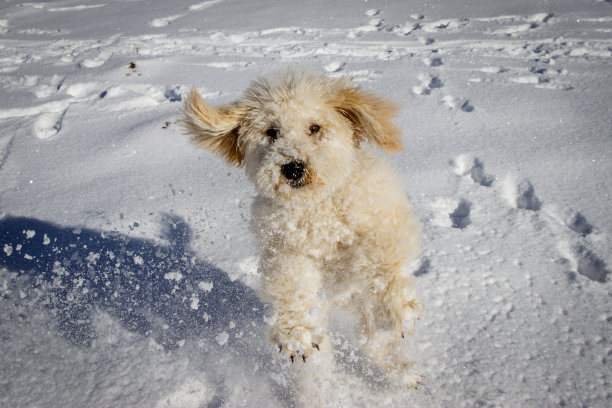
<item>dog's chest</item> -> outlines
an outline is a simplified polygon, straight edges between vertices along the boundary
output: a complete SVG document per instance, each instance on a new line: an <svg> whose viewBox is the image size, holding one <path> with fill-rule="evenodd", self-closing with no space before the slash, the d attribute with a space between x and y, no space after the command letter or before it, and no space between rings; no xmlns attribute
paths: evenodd
<svg viewBox="0 0 612 408"><path fill-rule="evenodd" d="M339 248L352 245L355 235L347 223L341 205L331 200L327 202L320 202L310 208L270 206L266 211L257 211L255 222L259 224L256 232L264 243L270 240L284 248L323 260L333 259Z"/></svg>

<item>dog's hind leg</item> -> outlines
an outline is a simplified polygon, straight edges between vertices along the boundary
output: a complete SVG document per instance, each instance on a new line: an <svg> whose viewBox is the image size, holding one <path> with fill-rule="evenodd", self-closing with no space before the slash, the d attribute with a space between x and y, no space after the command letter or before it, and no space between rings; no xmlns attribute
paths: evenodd
<svg viewBox="0 0 612 408"><path fill-rule="evenodd" d="M404 334L410 334L414 325L415 320L420 317L422 305L415 297L411 279L402 275L398 270L397 273L389 273L380 275L372 280L372 286L369 291L354 296L353 300L359 316L363 333L366 339L363 350L366 355L386 376L394 386L403 387L416 387L420 382L420 376L414 372L413 364L404 354L401 345ZM391 279L385 280L386 275Z"/></svg>
<svg viewBox="0 0 612 408"><path fill-rule="evenodd" d="M401 338L399 339L390 332L378 329L375 333L370 333L365 344L363 346L363 350L366 355L378 368L386 377L392 386L397 387L417 388L423 378L415 371L414 363L407 358L401 346Z"/></svg>
<svg viewBox="0 0 612 408"><path fill-rule="evenodd" d="M406 334L412 334L416 320L420 318L422 310L422 303L417 299L413 283L413 278L406 276L402 273L402 268L389 265L379 267L373 262L364 261L361 276L365 276L369 285L358 294L354 294L353 305L360 317L362 327L365 332L372 332L382 329L389 331L397 338L402 338Z"/></svg>
<svg viewBox="0 0 612 408"><path fill-rule="evenodd" d="M420 318L422 310L422 304L415 296L415 292L411 278L404 276L399 272L393 274L390 280L378 294L382 306L380 310L383 315L379 317L390 322L392 332L397 336L403 337L406 334L412 334L416 320Z"/></svg>

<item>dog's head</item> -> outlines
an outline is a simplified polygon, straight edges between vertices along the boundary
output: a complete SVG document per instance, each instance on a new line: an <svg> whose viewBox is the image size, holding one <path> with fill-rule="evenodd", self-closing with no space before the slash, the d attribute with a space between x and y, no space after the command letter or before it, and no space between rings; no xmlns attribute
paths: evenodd
<svg viewBox="0 0 612 408"><path fill-rule="evenodd" d="M190 92L185 102L185 113L182 123L197 145L223 157L231 164L239 166L245 165L248 176L262 195L277 199L291 199L295 197L314 197L326 195L349 183L357 162L357 152L363 142L370 142L384 151L394 151L402 149L399 130L391 122L397 111L396 104L356 87L346 78L331 78L309 71L297 73L290 71L272 80L260 79L253 83L239 100L226 106L214 107L204 102L195 89Z"/></svg>

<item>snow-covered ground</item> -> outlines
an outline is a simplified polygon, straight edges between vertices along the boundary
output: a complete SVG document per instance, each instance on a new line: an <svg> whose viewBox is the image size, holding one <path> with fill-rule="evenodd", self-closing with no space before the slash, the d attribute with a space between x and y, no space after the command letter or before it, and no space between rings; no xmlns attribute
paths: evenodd
<svg viewBox="0 0 612 408"><path fill-rule="evenodd" d="M612 182L612 5L609 0L419 1L112 0L23 2L4 0L0 10L0 407L292 407L292 366L265 340L265 306L258 301L257 253L248 230L249 208L254 192L239 169L229 168L220 160L191 146L175 122L181 110L181 95L194 84L213 104L234 100L253 78L297 66L318 69L333 75L350 75L363 87L389 96L403 105L396 122L404 131L406 151L390 157L424 227L424 249L414 272L426 313L405 345L426 378L417 391L388 389L358 353L350 319L338 311L333 339L339 364L330 406L363 407L611 407L611 356Z"/></svg>

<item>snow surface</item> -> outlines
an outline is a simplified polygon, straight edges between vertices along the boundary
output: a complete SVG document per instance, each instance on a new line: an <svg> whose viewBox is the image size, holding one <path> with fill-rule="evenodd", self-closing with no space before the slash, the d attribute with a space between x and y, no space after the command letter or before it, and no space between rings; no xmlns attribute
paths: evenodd
<svg viewBox="0 0 612 408"><path fill-rule="evenodd" d="M0 7L0 314L0 405L8 407L292 407L293 367L266 340L265 306L258 301L257 253L248 230L249 206L255 193L240 170L230 168L206 152L193 149L176 125L182 94L195 84L213 104L234 100L254 77L298 66L319 69L332 75L350 75L363 87L392 97L404 107L396 122L404 131L407 150L390 158L424 226L424 249L414 271L425 314L405 346L426 378L417 391L389 389L358 352L351 318L337 311L332 337L339 366L329 406L364 407L557 407L611 407L610 371L612 303L610 299L612 155L612 5L609 0L503 1L355 1L123 0L22 2L5 0Z"/></svg>

